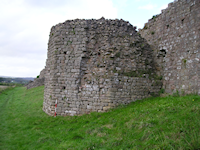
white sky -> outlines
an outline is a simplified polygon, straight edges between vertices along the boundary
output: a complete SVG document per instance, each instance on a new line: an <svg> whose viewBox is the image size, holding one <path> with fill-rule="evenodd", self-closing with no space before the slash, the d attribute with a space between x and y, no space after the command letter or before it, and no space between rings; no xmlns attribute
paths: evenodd
<svg viewBox="0 0 200 150"><path fill-rule="evenodd" d="M161 9L165 9L172 0L0 0L0 70L0 76L27 77L36 77L45 66L47 55L47 46L50 30L52 26L67 20L79 18L80 19L99 19L103 17L107 19L123 19L130 22L133 26L137 26L139 28L143 28L144 25L152 16L160 13Z"/></svg>

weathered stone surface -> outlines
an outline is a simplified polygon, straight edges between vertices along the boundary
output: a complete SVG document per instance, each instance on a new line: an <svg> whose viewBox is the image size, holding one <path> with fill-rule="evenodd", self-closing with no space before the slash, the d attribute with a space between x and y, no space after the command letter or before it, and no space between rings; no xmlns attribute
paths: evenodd
<svg viewBox="0 0 200 150"><path fill-rule="evenodd" d="M47 114L52 115L54 114L53 108L51 108L50 101L58 101L58 115L78 115L94 111L103 112L121 103L127 104L133 101L147 97L152 93L157 94L161 88L161 86L154 85L154 82L162 82L155 79L156 75L153 57L153 51L148 43L136 32L135 28L127 22L122 20L107 20L102 18L98 20L70 20L52 27L49 39L48 48L48 58L46 62L45 87L43 109Z"/></svg>
<svg viewBox="0 0 200 150"><path fill-rule="evenodd" d="M177 91L187 93L191 93L198 92L200 95L200 82L199 77L200 67L200 48L200 0L180 0L169 4L168 8L163 10L161 14L153 17L138 34L134 27L128 22L121 20L107 20L103 18L96 20L78 20L69 20L52 27L49 37L47 60L44 74L45 78L45 85L43 109L48 115L53 115L55 111L55 101L58 100L58 115L81 115L92 111L103 112L120 104L126 104L149 96L158 94L161 88L164 88L167 93L171 94Z"/></svg>
<svg viewBox="0 0 200 150"><path fill-rule="evenodd" d="M175 92L179 91L179 93L196 93L200 94L200 81L198 73L199 68L200 50L200 30L198 27L200 24L200 0L180 0L169 4L168 8L162 11L162 13L150 19L148 23L146 23L143 29L138 32L147 40L154 50L154 59L157 63L157 69L160 70L160 73L163 77L163 87L167 93L171 94Z"/></svg>
<svg viewBox="0 0 200 150"><path fill-rule="evenodd" d="M45 75L45 69L43 69L40 73L39 78L35 78L34 81L30 81L26 86L27 90L28 89L40 86L44 85Z"/></svg>

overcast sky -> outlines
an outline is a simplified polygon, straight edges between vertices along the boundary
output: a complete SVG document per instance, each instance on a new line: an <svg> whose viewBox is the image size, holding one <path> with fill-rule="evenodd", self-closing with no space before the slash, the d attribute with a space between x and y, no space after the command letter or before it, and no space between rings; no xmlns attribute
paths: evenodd
<svg viewBox="0 0 200 150"><path fill-rule="evenodd" d="M144 25L152 16L160 13L161 9L165 9L172 0L0 0L0 76L27 77L36 77L45 66L47 55L47 46L50 30L52 26L67 20L79 18L80 19L99 19L103 17L107 19L123 19L130 22L133 26L137 26L139 28L143 28Z"/></svg>

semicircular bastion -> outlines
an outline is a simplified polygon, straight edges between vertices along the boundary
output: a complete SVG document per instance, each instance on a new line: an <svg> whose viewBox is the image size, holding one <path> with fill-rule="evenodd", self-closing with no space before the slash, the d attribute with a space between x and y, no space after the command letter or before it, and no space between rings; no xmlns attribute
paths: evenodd
<svg viewBox="0 0 200 150"><path fill-rule="evenodd" d="M59 115L79 115L92 112L92 111L103 112L120 104L127 104L133 101L142 99L158 93L163 85L156 74L155 64L153 58L153 51L148 43L137 33L136 28L131 25L130 23L123 20L109 20L102 18L98 20L78 20L69 20L52 27L49 37L48 50L48 57L46 62L45 87L43 109L48 115L54 115L55 111L55 102L58 102L56 114Z"/></svg>

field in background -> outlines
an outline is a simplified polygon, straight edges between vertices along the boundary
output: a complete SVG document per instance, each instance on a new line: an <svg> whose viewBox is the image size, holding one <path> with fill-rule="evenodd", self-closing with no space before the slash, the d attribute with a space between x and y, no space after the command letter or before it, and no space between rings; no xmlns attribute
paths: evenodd
<svg viewBox="0 0 200 150"><path fill-rule="evenodd" d="M9 86L4 86L0 85L1 90L2 89L5 89Z"/></svg>
<svg viewBox="0 0 200 150"><path fill-rule="evenodd" d="M6 86L0 85L0 92L10 87L11 86Z"/></svg>
<svg viewBox="0 0 200 150"><path fill-rule="evenodd" d="M150 98L134 102L127 106L122 105L105 113L92 113L88 115L78 116L57 117L55 118L47 115L42 111L43 95L44 86L39 87L27 90L23 87L16 87L13 89L3 91L0 95L0 149L5 150L22 150L35 149L39 150L48 149L66 149L70 150L78 149L82 150L100 149L104 150L115 149L173 149L200 149L200 96L196 95L190 95L182 97L175 97L171 96L165 97Z"/></svg>

